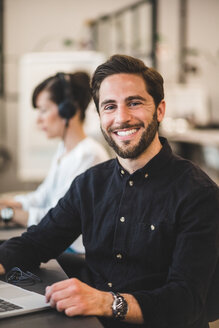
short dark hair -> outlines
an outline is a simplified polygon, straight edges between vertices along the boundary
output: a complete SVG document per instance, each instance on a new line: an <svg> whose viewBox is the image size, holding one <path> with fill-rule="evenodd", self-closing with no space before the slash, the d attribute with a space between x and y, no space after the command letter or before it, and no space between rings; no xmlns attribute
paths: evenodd
<svg viewBox="0 0 219 328"><path fill-rule="evenodd" d="M99 112L99 91L102 81L107 77L114 74L124 73L131 74L139 75L144 79L146 87L147 92L151 95L154 101L156 108L164 97L163 80L162 76L158 73L155 69L147 67L142 60L130 56L117 54L112 56L104 63L98 66L93 75L91 83L91 89L93 98L98 112Z"/></svg>
<svg viewBox="0 0 219 328"><path fill-rule="evenodd" d="M68 88L70 92L72 98L77 105L80 112L80 118L83 122L85 118L85 113L91 98L90 81L90 77L87 73L82 71L79 71L72 74L66 73L67 76L66 83L68 83ZM60 73L57 74L46 79L38 85L34 89L32 97L32 104L34 108L38 108L36 104L38 95L43 91L48 91L50 95L50 100L58 105L64 101L66 96L66 92L63 86L63 81L59 77Z"/></svg>

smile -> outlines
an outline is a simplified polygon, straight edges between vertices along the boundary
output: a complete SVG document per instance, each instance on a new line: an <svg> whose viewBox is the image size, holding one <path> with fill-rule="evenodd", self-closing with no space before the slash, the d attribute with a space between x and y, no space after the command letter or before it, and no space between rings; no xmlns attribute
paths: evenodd
<svg viewBox="0 0 219 328"><path fill-rule="evenodd" d="M129 130L118 131L115 133L119 136L128 136L132 134L136 133L137 129L133 129Z"/></svg>

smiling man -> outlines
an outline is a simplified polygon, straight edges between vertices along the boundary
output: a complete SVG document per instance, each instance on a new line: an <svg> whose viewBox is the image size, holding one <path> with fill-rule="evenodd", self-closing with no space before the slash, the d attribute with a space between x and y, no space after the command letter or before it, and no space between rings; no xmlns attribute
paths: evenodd
<svg viewBox="0 0 219 328"><path fill-rule="evenodd" d="M165 104L162 98L156 109L153 97L147 92L145 83L142 77L137 75L121 73L109 76L102 83L100 89L100 106L99 110L101 121L101 129L106 140L115 151L119 157L121 163L130 173L148 162L161 148L161 144L158 137L158 125L161 121L164 115L165 109Z"/></svg>
<svg viewBox="0 0 219 328"><path fill-rule="evenodd" d="M200 328L208 328L208 293L212 279L218 270L219 238L219 190L217 185L197 166L173 153L166 139L159 136L158 127L165 114L165 105L163 87L163 79L159 73L136 58L116 54L96 69L92 81L92 93L100 117L101 129L109 145L115 150L117 157L90 169L76 178L67 193L58 203L55 208L51 209L38 226L32 226L21 237L7 241L0 248L0 269L2 273L15 265L27 268L56 257L64 250L82 233L86 254L86 260L91 280L87 283L73 278L48 286L46 292L46 299L53 307L69 316L84 315L98 315L105 327Z"/></svg>

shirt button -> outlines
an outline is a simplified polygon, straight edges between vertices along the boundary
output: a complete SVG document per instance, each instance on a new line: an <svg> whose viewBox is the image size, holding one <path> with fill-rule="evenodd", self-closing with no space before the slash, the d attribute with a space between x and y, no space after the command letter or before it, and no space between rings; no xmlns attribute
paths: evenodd
<svg viewBox="0 0 219 328"><path fill-rule="evenodd" d="M107 286L108 284L108 287L112 288L112 283L110 282L108 282Z"/></svg>
<svg viewBox="0 0 219 328"><path fill-rule="evenodd" d="M131 185L132 187L134 183L131 179L129 182L130 187Z"/></svg>
<svg viewBox="0 0 219 328"><path fill-rule="evenodd" d="M122 170L120 171L123 176L125 173L125 172L126 171Z"/></svg>
<svg viewBox="0 0 219 328"><path fill-rule="evenodd" d="M145 176L145 178L148 178L148 173L146 173Z"/></svg>
<svg viewBox="0 0 219 328"><path fill-rule="evenodd" d="M150 227L152 231L155 230L155 226L153 225L150 226Z"/></svg>
<svg viewBox="0 0 219 328"><path fill-rule="evenodd" d="M125 217L121 217L120 220L121 222L125 222Z"/></svg>
<svg viewBox="0 0 219 328"><path fill-rule="evenodd" d="M116 258L118 259L122 259L122 254L118 253L117 255L116 253Z"/></svg>

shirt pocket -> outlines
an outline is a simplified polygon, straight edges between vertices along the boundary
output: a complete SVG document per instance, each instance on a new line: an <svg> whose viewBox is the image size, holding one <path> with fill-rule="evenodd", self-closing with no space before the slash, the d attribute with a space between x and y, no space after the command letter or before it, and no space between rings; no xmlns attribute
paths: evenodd
<svg viewBox="0 0 219 328"><path fill-rule="evenodd" d="M160 219L158 220L152 220L149 222L139 222L135 224L133 231L133 241L132 246L133 252L133 256L137 257L141 261L154 270L159 270L166 271L169 266L171 262L173 249L175 242L175 232L174 225L168 222L168 219Z"/></svg>

